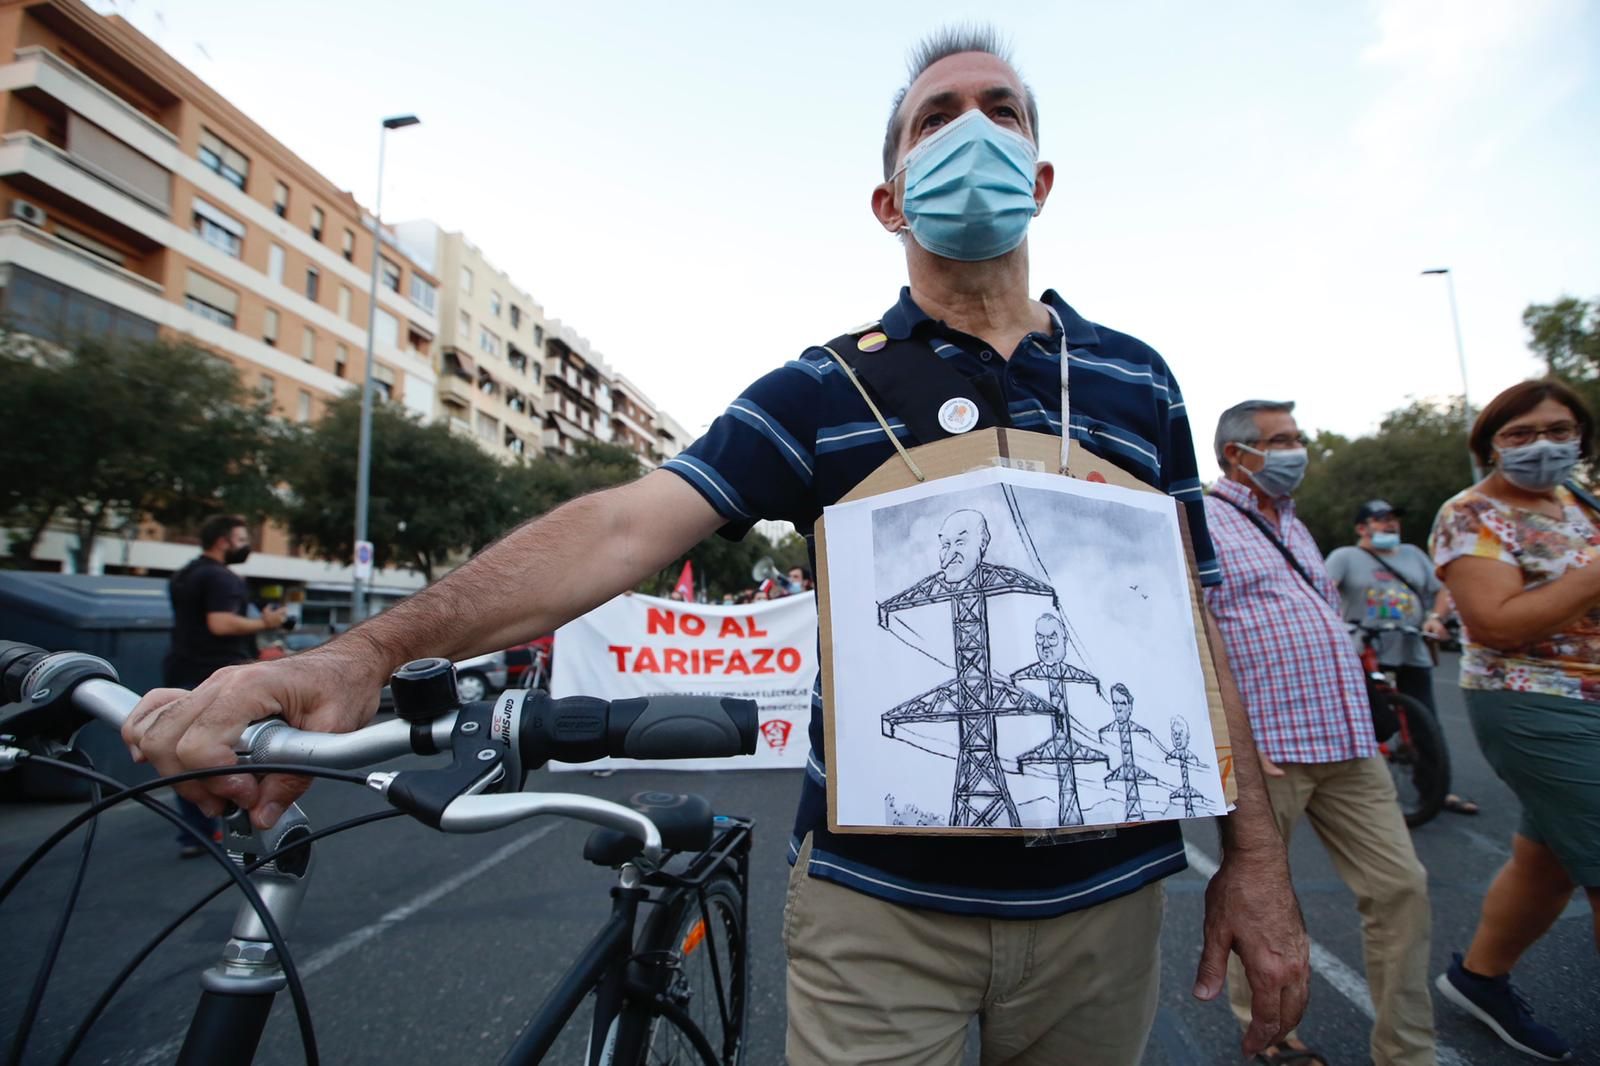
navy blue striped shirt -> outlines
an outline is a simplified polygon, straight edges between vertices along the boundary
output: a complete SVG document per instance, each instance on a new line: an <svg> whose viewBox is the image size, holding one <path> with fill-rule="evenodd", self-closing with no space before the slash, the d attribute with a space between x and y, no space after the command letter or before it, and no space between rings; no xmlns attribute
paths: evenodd
<svg viewBox="0 0 1600 1066"><path fill-rule="evenodd" d="M1023 919L1055 916L1123 895L1185 868L1183 842L1175 822L1120 830L1109 838L1027 848L1019 837L923 838L831 833L827 828L821 678L813 688L808 766L789 852L791 864L806 833L814 835L808 873L888 900L940 911ZM759 519L788 519L805 536L815 564L813 528L821 513L896 453L866 403L826 350L818 346L753 383L688 450L664 464L700 492L727 521L723 534L737 540ZM1042 298L1060 315L1068 348L1071 438L1100 457L1185 502L1203 584L1221 580L1209 538L1187 413L1176 382L1158 353L1133 337L1090 323L1049 290ZM936 353L969 378L989 369L999 374L1012 423L1016 428L1060 434L1060 332L1028 334L1007 361L985 342L929 318L903 288L899 301L882 318L880 328L893 339L925 339ZM884 411L890 429L908 445L915 444L903 422Z"/></svg>

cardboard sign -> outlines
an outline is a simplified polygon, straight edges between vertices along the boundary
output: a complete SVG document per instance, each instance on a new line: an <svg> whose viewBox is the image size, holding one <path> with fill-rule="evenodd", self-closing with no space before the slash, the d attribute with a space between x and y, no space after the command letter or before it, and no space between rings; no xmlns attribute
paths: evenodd
<svg viewBox="0 0 1600 1066"><path fill-rule="evenodd" d="M1061 440L1044 434L992 428L918 448L911 455L928 480L919 484L902 458L890 459L825 514L817 530L823 683L831 829L837 833L1024 834L1220 814L1235 800L1232 763L1218 677L1181 504L1082 449L1073 449L1072 483L1057 476ZM1137 661L1129 649L1130 619L1141 619L1160 648L1160 662ZM1018 476L977 476L943 487L938 480L995 468L1034 472ZM1141 548L1119 554L1119 537ZM841 722L841 697L854 701ZM841 757L841 734L854 739Z"/></svg>

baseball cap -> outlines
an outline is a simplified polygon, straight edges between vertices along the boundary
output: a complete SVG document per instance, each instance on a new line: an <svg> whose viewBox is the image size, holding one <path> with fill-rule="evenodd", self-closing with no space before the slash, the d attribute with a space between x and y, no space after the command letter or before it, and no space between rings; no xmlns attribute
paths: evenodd
<svg viewBox="0 0 1600 1066"><path fill-rule="evenodd" d="M1374 499L1363 503L1356 513L1354 521L1358 523L1364 522L1372 518L1393 515L1397 517L1403 516L1403 511L1394 507L1386 501L1381 499Z"/></svg>

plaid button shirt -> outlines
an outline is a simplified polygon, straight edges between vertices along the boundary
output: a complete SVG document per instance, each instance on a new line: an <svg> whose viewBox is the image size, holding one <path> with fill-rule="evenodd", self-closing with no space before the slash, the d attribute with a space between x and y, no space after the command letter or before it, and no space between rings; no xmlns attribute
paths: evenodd
<svg viewBox="0 0 1600 1066"><path fill-rule="evenodd" d="M1318 586L1314 592L1258 527L1224 499L1264 518L1250 489L1225 478L1215 484L1205 502L1208 524L1221 568L1222 584L1205 590L1207 602L1218 623L1259 749L1274 762L1324 763L1372 756L1376 749L1362 668L1341 616L1337 589L1329 578L1316 543L1287 500L1279 510L1278 535Z"/></svg>

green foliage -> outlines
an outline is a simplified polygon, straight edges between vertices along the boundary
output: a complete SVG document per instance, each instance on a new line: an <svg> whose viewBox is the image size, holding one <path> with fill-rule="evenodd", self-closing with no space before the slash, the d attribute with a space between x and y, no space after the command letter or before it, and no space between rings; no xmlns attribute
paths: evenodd
<svg viewBox="0 0 1600 1066"><path fill-rule="evenodd" d="M1529 333L1529 346L1545 363L1548 374L1561 379L1576 391L1595 416L1600 417L1600 298L1590 302L1566 295L1550 305L1530 304L1523 313L1523 322ZM1591 456L1587 467L1591 480L1600 467L1600 457Z"/></svg>
<svg viewBox="0 0 1600 1066"><path fill-rule="evenodd" d="M1444 501L1473 482L1460 400L1445 406L1419 401L1387 414L1374 435L1350 439L1328 432L1318 432L1309 446L1312 459L1304 482L1295 495L1296 512L1309 528L1323 552L1356 541L1353 517L1359 505L1373 498L1384 499L1405 513L1401 523L1405 541L1425 545L1435 515Z"/></svg>
<svg viewBox="0 0 1600 1066"><path fill-rule="evenodd" d="M716 534L706 538L689 551L687 558L692 562L697 587L705 588L711 601L719 602L724 595L751 588L758 583L752 579L752 568L763 557L778 558L773 543L758 532L752 531L736 543ZM642 591L657 595L666 595L675 586L685 560L681 559L659 572L654 579L645 583Z"/></svg>
<svg viewBox="0 0 1600 1066"><path fill-rule="evenodd" d="M519 465L507 468L507 488L510 494L512 510L518 519L544 513L573 498L636 479L642 471L635 452L623 446L591 441L579 441L574 455L539 455Z"/></svg>
<svg viewBox="0 0 1600 1066"><path fill-rule="evenodd" d="M24 531L11 545L14 555L30 558L39 537L52 521L70 521L78 535L78 566L84 569L95 538L113 527L152 518L170 526L192 526L210 514L226 511L257 518L277 514L281 504L273 491L287 457L288 432L270 417L267 403L244 391L232 366L195 347L162 341L146 343L85 340L66 351L38 346L21 337L0 337L0 424L5 425L7 474L0 502L0 519Z"/></svg>

